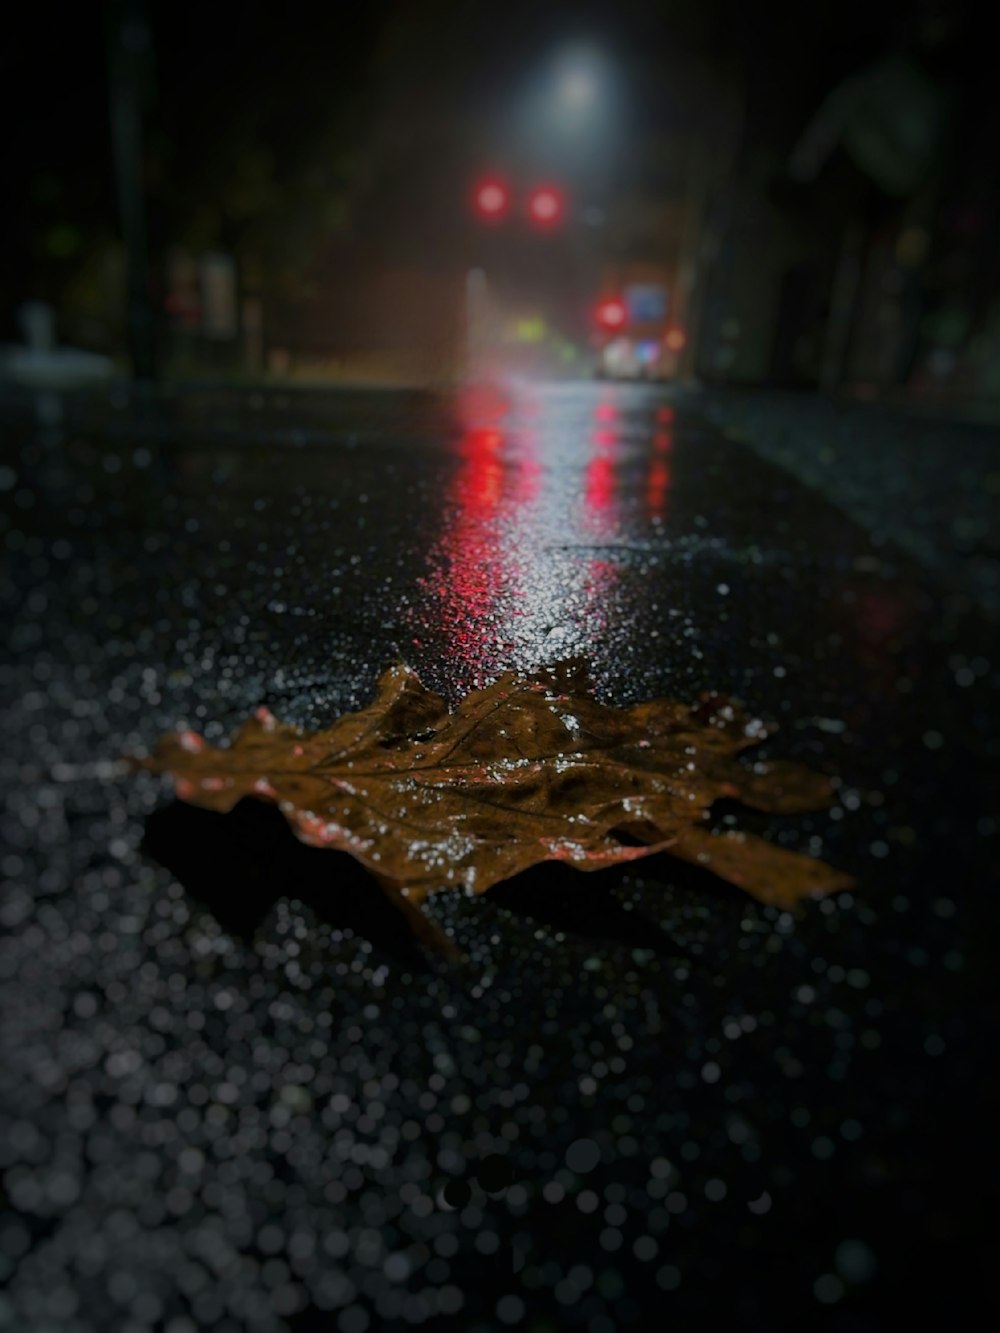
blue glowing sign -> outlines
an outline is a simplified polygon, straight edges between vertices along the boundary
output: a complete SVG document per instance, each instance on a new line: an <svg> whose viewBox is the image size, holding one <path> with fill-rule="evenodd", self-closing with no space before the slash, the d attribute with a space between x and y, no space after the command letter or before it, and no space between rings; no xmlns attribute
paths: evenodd
<svg viewBox="0 0 1000 1333"><path fill-rule="evenodd" d="M664 287L651 284L633 284L625 288L624 297L631 324L663 323L667 316L667 293Z"/></svg>

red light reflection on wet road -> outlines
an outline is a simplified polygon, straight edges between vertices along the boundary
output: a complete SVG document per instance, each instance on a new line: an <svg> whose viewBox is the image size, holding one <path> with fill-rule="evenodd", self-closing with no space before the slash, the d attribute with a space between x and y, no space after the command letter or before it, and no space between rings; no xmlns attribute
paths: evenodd
<svg viewBox="0 0 1000 1333"><path fill-rule="evenodd" d="M504 475L500 452L504 437L500 431L487 428L477 428L467 432L462 443L462 452L465 462L458 476L455 489L470 516L487 517L495 510L501 498Z"/></svg>
<svg viewBox="0 0 1000 1333"><path fill-rule="evenodd" d="M512 521L537 494L539 469L534 457L534 431L522 431L515 441L493 426L471 428L463 435L457 450L461 461L445 497L446 524L431 554L432 573L420 582L434 609L434 619L446 636L450 651L476 668L473 683L483 684L493 664L493 655L511 646L504 625L522 615L524 562L510 542L508 531Z"/></svg>
<svg viewBox="0 0 1000 1333"><path fill-rule="evenodd" d="M612 519L612 510L615 488L614 465L612 458L607 453L599 453L592 458L586 468L584 497L588 516L593 526L604 528L608 527Z"/></svg>
<svg viewBox="0 0 1000 1333"><path fill-rule="evenodd" d="M584 475L584 516L587 527L594 532L605 535L613 527L614 515L616 455L620 447L620 438L617 428L618 409L614 403L602 402L594 408L594 417L605 425L593 430L591 437L591 453Z"/></svg>
<svg viewBox="0 0 1000 1333"><path fill-rule="evenodd" d="M419 581L421 592L408 615L417 648L428 648L457 669L465 688L482 686L507 667L530 669L587 650L605 630L620 577L618 561L598 558L591 545L596 537L602 542L617 525L619 441L617 411L611 404L587 405L584 418L567 414L559 398L512 393L503 412L501 394L478 394L461 400L463 432L454 444L455 467L442 499L442 527L427 556L427 573ZM590 444L579 450L580 436Z"/></svg>
<svg viewBox="0 0 1000 1333"><path fill-rule="evenodd" d="M662 460L654 458L650 464L646 479L645 492L646 508L650 517L663 519L665 513L667 496L670 484L670 469Z"/></svg>

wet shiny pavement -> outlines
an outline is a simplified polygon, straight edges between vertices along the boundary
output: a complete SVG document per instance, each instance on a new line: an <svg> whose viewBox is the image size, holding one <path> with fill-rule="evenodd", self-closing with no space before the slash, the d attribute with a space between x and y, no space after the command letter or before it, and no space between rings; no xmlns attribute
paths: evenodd
<svg viewBox="0 0 1000 1333"><path fill-rule="evenodd" d="M457 403L373 396L201 397L6 426L20 456L3 475L10 512L5 535L13 625L4 672L4 938L0 945L4 1191L1 1327L148 1330L578 1327L596 1332L717 1316L746 1329L814 1326L862 1333L895 1325L903 1307L955 1318L987 1274L995 1004L986 943L997 919L987 880L994 833L997 670L992 629L896 549L712 426L694 403L632 386L560 386L466 393ZM423 956L349 860L299 846L265 806L215 817L176 806L159 780L125 774L118 759L183 723L218 741L262 702L281 718L313 727L367 701L382 668L403 659L452 700L510 666L528 668L583 655L601 697L615 703L724 690L781 725L764 750L840 775L836 808L782 820L721 808L718 815L855 874L860 889L784 914L664 858L594 877L541 869L475 898L439 894L429 908L465 954L458 965Z"/></svg>

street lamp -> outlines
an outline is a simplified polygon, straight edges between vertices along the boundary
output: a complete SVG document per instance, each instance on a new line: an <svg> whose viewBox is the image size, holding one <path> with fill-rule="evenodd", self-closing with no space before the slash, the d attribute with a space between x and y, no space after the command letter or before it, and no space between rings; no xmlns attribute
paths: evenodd
<svg viewBox="0 0 1000 1333"><path fill-rule="evenodd" d="M568 109L581 112L589 109L595 105L599 96L600 82L595 69L590 63L581 62L567 65L560 74L556 86L557 98Z"/></svg>

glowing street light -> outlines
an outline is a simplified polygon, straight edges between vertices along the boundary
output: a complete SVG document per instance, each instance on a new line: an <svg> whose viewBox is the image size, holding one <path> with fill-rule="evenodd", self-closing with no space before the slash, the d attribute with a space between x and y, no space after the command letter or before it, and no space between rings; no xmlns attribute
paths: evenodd
<svg viewBox="0 0 1000 1333"><path fill-rule="evenodd" d="M557 86L557 94L560 101L568 108L580 111L590 108L596 102L599 92L599 82L594 71L586 65L564 69Z"/></svg>
<svg viewBox="0 0 1000 1333"><path fill-rule="evenodd" d="M595 113L606 107L609 91L608 62L599 50L585 45L577 45L563 51L557 61L550 93L553 111L579 123L580 127L591 122Z"/></svg>

